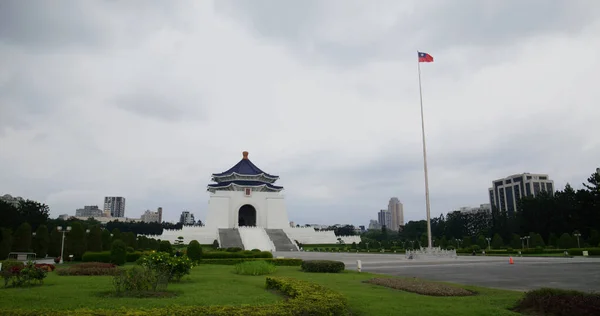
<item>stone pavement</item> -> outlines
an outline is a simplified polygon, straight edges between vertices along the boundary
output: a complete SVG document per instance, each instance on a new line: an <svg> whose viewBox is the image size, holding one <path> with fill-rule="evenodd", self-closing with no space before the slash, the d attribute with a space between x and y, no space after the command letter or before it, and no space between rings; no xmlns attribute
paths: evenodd
<svg viewBox="0 0 600 316"><path fill-rule="evenodd" d="M580 257L572 258L550 257L513 257L515 263L510 266L508 257L476 256L460 256L456 258L442 258L414 260L407 260L403 254L330 253L308 252L277 252L273 255L289 258L298 258L308 260L336 260L345 262L347 269L356 270L356 260L362 260L362 271L392 275L412 277L463 284L522 291L546 287L600 292L600 258L588 258Z"/></svg>

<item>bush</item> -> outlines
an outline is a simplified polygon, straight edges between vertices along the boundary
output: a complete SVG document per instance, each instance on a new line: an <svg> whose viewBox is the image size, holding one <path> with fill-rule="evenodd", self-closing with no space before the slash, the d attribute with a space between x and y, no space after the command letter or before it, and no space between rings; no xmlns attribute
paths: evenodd
<svg viewBox="0 0 600 316"><path fill-rule="evenodd" d="M276 266L301 266L303 261L302 259L290 259L286 258L282 259L262 258L234 258L230 259L203 259L199 261L199 264L204 264L227 265L233 265L238 264L244 262L260 261L264 261L272 264Z"/></svg>
<svg viewBox="0 0 600 316"><path fill-rule="evenodd" d="M303 262L301 266L302 271L306 272L329 273L337 273L341 272L345 270L345 264L339 261L321 260L308 260Z"/></svg>
<svg viewBox="0 0 600 316"><path fill-rule="evenodd" d="M64 268L59 269L55 272L59 275L64 276L93 276L114 275L118 274L119 270L116 265L111 263L95 262L87 262L85 263L77 264Z"/></svg>
<svg viewBox="0 0 600 316"><path fill-rule="evenodd" d="M136 295L144 292L161 290L166 289L168 283L167 276L151 269L149 266L135 266L130 269L124 269L119 271L113 279L113 284L115 292L118 296L129 295Z"/></svg>
<svg viewBox="0 0 600 316"><path fill-rule="evenodd" d="M10 260L1 261L2 265L2 271L9 270L14 267L17 267L21 269L24 268L25 264L21 261L13 260L8 259Z"/></svg>
<svg viewBox="0 0 600 316"><path fill-rule="evenodd" d="M137 263L142 266L144 266L160 274L165 274L169 276L169 280L179 281L184 275L189 274L194 263L186 256L173 257L167 253L161 252L157 252L155 253L151 253L140 258Z"/></svg>
<svg viewBox="0 0 600 316"><path fill-rule="evenodd" d="M243 251L243 249L238 247L230 247L225 250L228 252L239 252Z"/></svg>
<svg viewBox="0 0 600 316"><path fill-rule="evenodd" d="M126 262L127 251L127 247L125 243L123 241L119 240L115 240L112 244L111 249L110 256L111 254L111 263L113 263L119 265L124 265Z"/></svg>
<svg viewBox="0 0 600 316"><path fill-rule="evenodd" d="M266 277L266 289L278 291L289 299L270 305L214 306L173 306L149 309L139 308L95 309L60 310L12 310L0 309L0 315L25 316L35 316L39 315L52 316L93 316L126 315L164 316L179 315L200 315L223 316L237 315L252 316L262 316L266 315L275 316L305 315L318 316L342 316L351 315L348 308L348 302L344 296L320 285L290 278Z"/></svg>
<svg viewBox="0 0 600 316"><path fill-rule="evenodd" d="M202 257L202 248L198 241L194 240L192 240L189 244L187 248L187 255L191 260L195 261L199 261Z"/></svg>
<svg viewBox="0 0 600 316"><path fill-rule="evenodd" d="M10 287L8 286L16 287L27 286L35 284L42 284L47 275L47 268L36 267L34 263L30 261L23 265L16 264L12 263L8 269L2 268L0 274L4 280L4 287Z"/></svg>
<svg viewBox="0 0 600 316"><path fill-rule="evenodd" d="M128 252L126 255L126 262L136 262L142 255L143 257L143 253L138 251L139 252Z"/></svg>
<svg viewBox="0 0 600 316"><path fill-rule="evenodd" d="M463 288L448 285L443 283L431 282L413 278L374 278L363 282L404 291L425 295L434 296L470 296L476 294Z"/></svg>
<svg viewBox="0 0 600 316"><path fill-rule="evenodd" d="M566 316L577 315L600 315L600 294L591 294L575 291L564 290L545 288L527 292L523 298L516 305L515 310L517 311L542 315Z"/></svg>
<svg viewBox="0 0 600 316"><path fill-rule="evenodd" d="M273 254L267 251L257 252L248 251L234 252L229 252L218 251L214 252L209 252L203 253L202 258L205 259L221 259L242 258L273 258Z"/></svg>
<svg viewBox="0 0 600 316"><path fill-rule="evenodd" d="M97 262L110 263L111 261L111 254L109 251L101 252L92 252L88 251L83 254L82 259L83 262Z"/></svg>
<svg viewBox="0 0 600 316"><path fill-rule="evenodd" d="M165 240L164 240L160 242L159 247L159 252L165 252L169 254L172 254L173 250L170 242Z"/></svg>
<svg viewBox="0 0 600 316"><path fill-rule="evenodd" d="M236 274L247 275L252 275L254 276L270 274L276 272L276 267L274 264L264 261L260 261L254 260L256 261L248 261L236 264L234 270Z"/></svg>

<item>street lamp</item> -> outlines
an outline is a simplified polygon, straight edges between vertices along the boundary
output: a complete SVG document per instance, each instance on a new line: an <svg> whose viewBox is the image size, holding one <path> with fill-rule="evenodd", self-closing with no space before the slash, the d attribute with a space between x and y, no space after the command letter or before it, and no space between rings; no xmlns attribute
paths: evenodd
<svg viewBox="0 0 600 316"><path fill-rule="evenodd" d="M490 244L491 238L487 237L488 238L485 238L488 244L488 250L491 250L491 245Z"/></svg>
<svg viewBox="0 0 600 316"><path fill-rule="evenodd" d="M572 234L577 238L577 240L578 248L582 248L580 246L580 240L581 234L577 232L577 233Z"/></svg>
<svg viewBox="0 0 600 316"><path fill-rule="evenodd" d="M522 237L520 238L522 242L522 249L526 248L525 247L524 245L525 237Z"/></svg>
<svg viewBox="0 0 600 316"><path fill-rule="evenodd" d="M64 262L63 255L64 257L64 245L65 235L66 233L71 231L71 226L67 226L65 230L62 226L57 226L57 230L58 232L62 232L62 238L61 249L60 264L63 264Z"/></svg>
<svg viewBox="0 0 600 316"><path fill-rule="evenodd" d="M527 249L529 249L529 240L531 236L525 236L524 238L526 239Z"/></svg>

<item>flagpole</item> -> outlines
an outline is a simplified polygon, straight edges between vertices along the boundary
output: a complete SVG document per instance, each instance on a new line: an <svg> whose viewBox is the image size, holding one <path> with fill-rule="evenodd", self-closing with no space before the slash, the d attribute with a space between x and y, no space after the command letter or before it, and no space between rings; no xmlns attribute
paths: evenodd
<svg viewBox="0 0 600 316"><path fill-rule="evenodd" d="M427 229L428 243L428 248L432 248L431 224L430 219L430 200L429 196L428 173L427 162L425 133L424 120L423 102L422 93L421 74L420 67L420 63L418 60L418 70L419 84L420 106L421 114L422 136L423 156L424 168L425 186L426 208Z"/></svg>

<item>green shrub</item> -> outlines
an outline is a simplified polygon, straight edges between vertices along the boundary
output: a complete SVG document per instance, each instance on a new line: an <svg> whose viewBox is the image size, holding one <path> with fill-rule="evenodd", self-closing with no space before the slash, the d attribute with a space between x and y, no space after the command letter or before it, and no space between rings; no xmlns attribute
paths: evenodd
<svg viewBox="0 0 600 316"><path fill-rule="evenodd" d="M202 259L198 262L201 264L229 265L233 265L244 262L253 261L263 261L271 263L277 266L301 266L303 261L300 259L289 259L285 258L281 259L265 258L234 258L230 259Z"/></svg>
<svg viewBox="0 0 600 316"><path fill-rule="evenodd" d="M213 306L173 306L148 309L138 308L96 309L59 310L46 309L42 310L10 310L0 309L0 315L23 316L35 316L39 315L52 316L100 316L133 315L158 316L185 315L237 316L283 316L300 315L323 316L345 316L350 315L347 299L342 295L318 284L289 278L266 277L266 289L278 291L289 299L271 305Z"/></svg>
<svg viewBox="0 0 600 316"><path fill-rule="evenodd" d="M126 262L136 262L142 255L143 257L143 253L138 251L139 252L128 252L126 255Z"/></svg>
<svg viewBox="0 0 600 316"><path fill-rule="evenodd" d="M160 274L166 274L169 276L169 280L179 281L183 276L190 273L194 263L185 255L177 257L174 257L164 252L154 252L141 257L137 262L139 265L147 267L154 271L156 271Z"/></svg>
<svg viewBox="0 0 600 316"><path fill-rule="evenodd" d="M88 251L83 254L82 259L83 262L99 262L110 263L111 261L111 254L109 251L99 252L94 252Z"/></svg>
<svg viewBox="0 0 600 316"><path fill-rule="evenodd" d="M142 292L165 290L168 283L168 281L161 277L161 274L156 271L153 271L150 267L144 266L135 266L130 269L122 269L113 277L113 284L115 292L118 296L133 295ZM159 285L165 285L163 287Z"/></svg>
<svg viewBox="0 0 600 316"><path fill-rule="evenodd" d="M257 252L248 251L236 252L215 251L203 253L202 258L205 259L221 259L242 258L273 258L272 253L267 251Z"/></svg>
<svg viewBox="0 0 600 316"><path fill-rule="evenodd" d="M187 248L187 255L191 260L195 261L199 261L202 257L202 248L198 241L194 240L192 240L189 244Z"/></svg>
<svg viewBox="0 0 600 316"><path fill-rule="evenodd" d="M238 252L243 251L243 249L238 247L230 247L225 250L228 252Z"/></svg>
<svg viewBox="0 0 600 316"><path fill-rule="evenodd" d="M248 261L236 264L234 267L234 273L242 275L252 275L254 276L270 274L276 272L276 267L274 264L264 261L260 261L257 260L253 261Z"/></svg>
<svg viewBox="0 0 600 316"><path fill-rule="evenodd" d="M42 284L47 275L48 269L44 267L37 266L32 262L30 261L25 264L21 265L11 262L9 269L2 268L2 271L0 271L0 275L4 280L4 287L12 286L13 287L29 286L35 284Z"/></svg>
<svg viewBox="0 0 600 316"><path fill-rule="evenodd" d="M173 253L173 251L171 243L168 241L164 240L160 242L159 247L159 252L165 252L171 254Z"/></svg>
<svg viewBox="0 0 600 316"><path fill-rule="evenodd" d="M110 255L111 259L111 263L113 263L119 265L123 265L126 263L127 249L126 245L123 241L119 240L116 240L112 243Z"/></svg>
<svg viewBox="0 0 600 316"><path fill-rule="evenodd" d="M575 291L555 289L545 288L527 292L523 298L518 302L515 308L516 311L525 312L529 314L562 316L581 315L600 315L600 294L591 294Z"/></svg>
<svg viewBox="0 0 600 316"><path fill-rule="evenodd" d="M600 256L600 248L570 248L572 249L568 249L569 254L575 256L581 256L583 255L583 251L588 251L588 255L591 256Z"/></svg>
<svg viewBox="0 0 600 316"><path fill-rule="evenodd" d="M342 261L319 260L308 260L303 262L301 266L302 271L307 272L330 273L337 273L341 272L345 270L345 265Z"/></svg>

